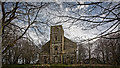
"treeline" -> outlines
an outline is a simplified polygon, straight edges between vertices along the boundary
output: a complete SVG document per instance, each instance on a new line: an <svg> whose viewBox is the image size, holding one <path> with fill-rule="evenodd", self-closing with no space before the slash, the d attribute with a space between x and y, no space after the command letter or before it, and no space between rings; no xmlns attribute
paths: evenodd
<svg viewBox="0 0 120 68"><path fill-rule="evenodd" d="M82 63L93 64L106 64L119 65L120 63L120 38L118 38L120 35L120 33L116 33L116 34L109 35L104 37L101 37L94 42L90 43L92 42L88 42L85 44L79 44L78 47L79 45L79 49L78 52L79 50L78 59L78 63ZM108 37L110 38L107 38Z"/></svg>
<svg viewBox="0 0 120 68"><path fill-rule="evenodd" d="M100 38L100 39L96 41L96 45L97 45L94 50L94 53L96 58L101 60L104 64L114 64L115 65L120 64L120 38L118 38L120 35L120 33L116 33L118 34L109 35L109 38Z"/></svg>
<svg viewBox="0 0 120 68"><path fill-rule="evenodd" d="M39 59L39 55L40 51L39 46L35 45L30 39L26 37L22 37L22 38L18 40L16 44L8 49L7 52L2 55L2 60L3 64L28 64L32 63L32 64L36 63ZM7 25L12 29L8 29L8 27L6 27L4 33L2 37L2 50L5 51L3 50L10 45L7 44L12 43L13 43L13 40L16 39L19 35L20 34L19 30L16 30L17 28L11 25Z"/></svg>

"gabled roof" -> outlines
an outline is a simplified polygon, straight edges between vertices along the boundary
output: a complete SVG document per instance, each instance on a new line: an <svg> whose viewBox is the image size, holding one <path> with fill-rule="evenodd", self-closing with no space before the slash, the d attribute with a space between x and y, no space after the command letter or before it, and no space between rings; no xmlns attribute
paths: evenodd
<svg viewBox="0 0 120 68"><path fill-rule="evenodd" d="M50 39L47 43L42 46L42 53L45 54L50 54Z"/></svg>
<svg viewBox="0 0 120 68"><path fill-rule="evenodd" d="M76 43L69 39L64 36L64 42L68 41L74 44L76 44Z"/></svg>
<svg viewBox="0 0 120 68"><path fill-rule="evenodd" d="M76 51L77 46L76 43L65 37L64 38L64 42L65 50L64 50L66 54L74 54Z"/></svg>

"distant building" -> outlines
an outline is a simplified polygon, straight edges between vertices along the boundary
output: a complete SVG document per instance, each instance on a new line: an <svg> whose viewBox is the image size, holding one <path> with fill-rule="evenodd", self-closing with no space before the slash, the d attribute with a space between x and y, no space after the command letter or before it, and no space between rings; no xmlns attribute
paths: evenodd
<svg viewBox="0 0 120 68"><path fill-rule="evenodd" d="M53 64L71 64L76 63L76 52L77 46L75 42L73 42L65 37L64 36L64 31L62 27L62 25L57 25L59 26L51 26L50 40L45 44L42 46L42 51L40 55L40 63L43 64L50 64L48 63Z"/></svg>

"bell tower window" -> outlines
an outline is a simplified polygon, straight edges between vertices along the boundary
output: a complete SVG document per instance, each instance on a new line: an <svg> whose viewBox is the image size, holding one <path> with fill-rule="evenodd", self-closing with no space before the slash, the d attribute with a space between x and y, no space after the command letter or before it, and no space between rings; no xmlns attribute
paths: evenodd
<svg viewBox="0 0 120 68"><path fill-rule="evenodd" d="M59 47L55 46L55 50L58 50L58 48Z"/></svg>
<svg viewBox="0 0 120 68"><path fill-rule="evenodd" d="M57 41L57 36L55 36L55 40Z"/></svg>

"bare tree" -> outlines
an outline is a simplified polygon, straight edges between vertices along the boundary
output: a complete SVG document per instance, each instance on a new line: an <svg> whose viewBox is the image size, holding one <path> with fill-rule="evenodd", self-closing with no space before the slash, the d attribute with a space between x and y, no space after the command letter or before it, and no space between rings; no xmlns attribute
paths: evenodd
<svg viewBox="0 0 120 68"><path fill-rule="evenodd" d="M85 63L83 61L85 60L86 56L86 48L84 47L84 43L82 43L78 45L78 63Z"/></svg>
<svg viewBox="0 0 120 68"><path fill-rule="evenodd" d="M73 3L65 2L67 10L68 9L66 14L65 15L63 10L58 10L58 8L55 10L57 13L48 12L55 17L52 17L59 20L55 23L57 24L64 23L70 23L69 27L70 26L71 27L73 25L77 25L77 26L82 28L83 30L98 29L99 31L99 27L106 27L108 28L103 28L105 29L100 32L99 33L97 37L97 38L100 37L104 36L107 32L108 34L114 32L117 27L119 26L120 22L119 23L120 15L120 10L119 12L120 3L118 2L85 2L83 3L79 2ZM119 38L118 36L116 39ZM119 32L119 31L120 30L116 31ZM76 8L78 9L75 9Z"/></svg>
<svg viewBox="0 0 120 68"><path fill-rule="evenodd" d="M117 52L118 49L116 48L119 46L119 42L118 39L111 39L101 38L95 42L97 42L96 46L97 44L97 47L95 49L96 53L97 53L101 54L100 53L102 54L100 55L95 54L98 56L96 57L101 57L103 62L103 63L110 64L116 64L114 65L119 64L118 60L120 59L116 57L120 56L119 55ZM109 37L114 37L112 36L116 37L120 34L118 32L117 34L109 35ZM101 58L99 58L99 59L100 59Z"/></svg>
<svg viewBox="0 0 120 68"><path fill-rule="evenodd" d="M25 35L28 30L33 24L37 22L37 20L38 14L41 9L46 7L48 4L49 3L42 3L42 2L38 4L34 3L36 4L28 3L18 3L20 2L12 3L2 2L1 6L2 8L2 33L4 37L6 27L9 27L10 25L14 26L19 29L21 33L15 38L10 42L8 42L8 43L4 49L3 49L2 53L4 54L10 47L14 46L15 43ZM24 27L21 26L23 25L19 25L17 24L21 24L20 23L24 25ZM14 32L13 29L12 31Z"/></svg>

